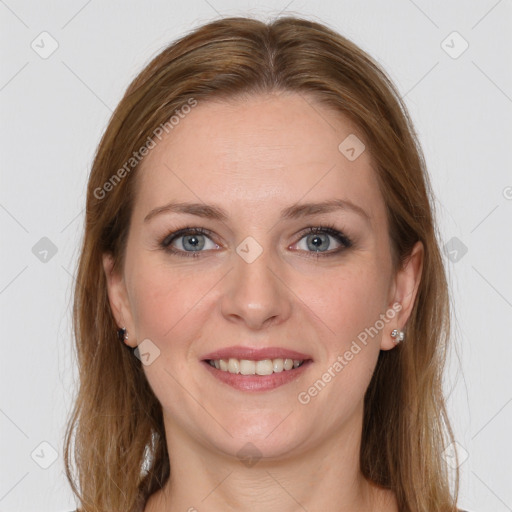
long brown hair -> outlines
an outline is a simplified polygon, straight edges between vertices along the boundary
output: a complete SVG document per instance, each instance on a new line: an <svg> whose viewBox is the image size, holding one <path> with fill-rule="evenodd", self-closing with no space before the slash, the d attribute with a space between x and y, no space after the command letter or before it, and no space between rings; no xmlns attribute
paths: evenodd
<svg viewBox="0 0 512 512"><path fill-rule="evenodd" d="M132 82L112 116L95 155L87 190L85 229L75 287L73 321L80 385L66 431L64 452L66 474L83 512L141 511L149 496L166 484L170 469L161 407L145 377L140 361L116 339L116 326L108 300L102 255L111 252L118 272L122 267L134 196L138 163L130 160L133 154L155 137L155 130L190 102L248 94L287 91L307 95L348 116L360 128L377 168L378 181L385 201L396 269L406 261L415 242L421 240L425 249L421 281L413 310L406 327L407 340L391 351L381 351L375 372L365 396L360 466L365 478L396 493L400 512L454 512L460 477L455 469L452 479L441 454L453 439L442 389L442 376L449 334L449 303L446 279L433 216L432 194L422 153L407 110L393 84L372 58L347 39L322 24L289 16L268 23L246 18L226 18L203 25L160 52Z"/></svg>

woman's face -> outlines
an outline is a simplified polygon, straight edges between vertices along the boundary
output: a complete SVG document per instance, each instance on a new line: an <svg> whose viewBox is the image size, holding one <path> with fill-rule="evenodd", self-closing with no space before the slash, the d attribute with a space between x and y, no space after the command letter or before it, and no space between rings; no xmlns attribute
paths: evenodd
<svg viewBox="0 0 512 512"><path fill-rule="evenodd" d="M275 456L298 454L337 436L354 436L354 443L360 431L364 393L369 384L380 350L394 348L390 332L403 326L407 312L395 303L407 304L415 286L413 274L393 272L385 208L368 151L364 151L358 129L344 117L308 98L295 94L258 96L226 102L200 102L145 158L139 171L136 198L132 215L123 274L109 277L109 296L119 324L127 327L131 346L140 342L145 374L163 409L168 437L185 437L215 451L241 457L249 445L258 455ZM287 358L307 361L296 369L282 369ZM220 369L211 366L206 359L225 359ZM240 375L238 369L272 375ZM112 261L106 256L104 260L107 275Z"/></svg>

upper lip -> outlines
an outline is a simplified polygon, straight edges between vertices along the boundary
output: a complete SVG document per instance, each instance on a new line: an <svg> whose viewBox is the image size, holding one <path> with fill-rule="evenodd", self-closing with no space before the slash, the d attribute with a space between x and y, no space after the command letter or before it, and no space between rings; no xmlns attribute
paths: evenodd
<svg viewBox="0 0 512 512"><path fill-rule="evenodd" d="M309 355L292 350L278 347L255 348L240 346L233 346L217 350L207 354L202 357L203 360L216 360L233 358L237 359L254 360L275 359L280 358L285 359L304 360L313 359Z"/></svg>

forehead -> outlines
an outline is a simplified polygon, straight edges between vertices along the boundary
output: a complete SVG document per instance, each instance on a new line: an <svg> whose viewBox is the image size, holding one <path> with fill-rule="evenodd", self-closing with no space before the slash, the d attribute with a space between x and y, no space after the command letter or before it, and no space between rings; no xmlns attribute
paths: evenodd
<svg viewBox="0 0 512 512"><path fill-rule="evenodd" d="M348 144L358 151L362 149L363 138L355 124L345 116L316 102L313 98L293 93L284 94L258 95L227 101L200 101L145 157L138 172L135 208L145 210L175 200L186 200L221 205L225 209L234 208L242 216L241 206L244 212L264 213L270 207L280 208L301 200L313 201L345 197L364 207L373 216L381 214L384 206L379 192L371 157L368 151L364 151L355 159L349 159L343 152Z"/></svg>

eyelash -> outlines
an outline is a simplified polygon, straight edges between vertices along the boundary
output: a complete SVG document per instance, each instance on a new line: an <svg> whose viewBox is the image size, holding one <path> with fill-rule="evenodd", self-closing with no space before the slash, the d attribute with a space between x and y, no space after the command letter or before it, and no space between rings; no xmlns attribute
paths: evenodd
<svg viewBox="0 0 512 512"><path fill-rule="evenodd" d="M308 256L313 258L334 256L351 247L353 243L350 238L338 230L332 225L325 225L321 226L309 226L301 235L298 241L307 236L313 234L326 234L331 236L341 243L342 247L328 252L318 251L303 251L310 255ZM168 234L161 240L159 244L162 249L175 255L185 257L200 257L200 253L206 251L183 251L174 249L171 245L174 240L181 237L191 235L202 235L207 236L211 239L212 234L208 229L197 227L186 227L175 232Z"/></svg>

